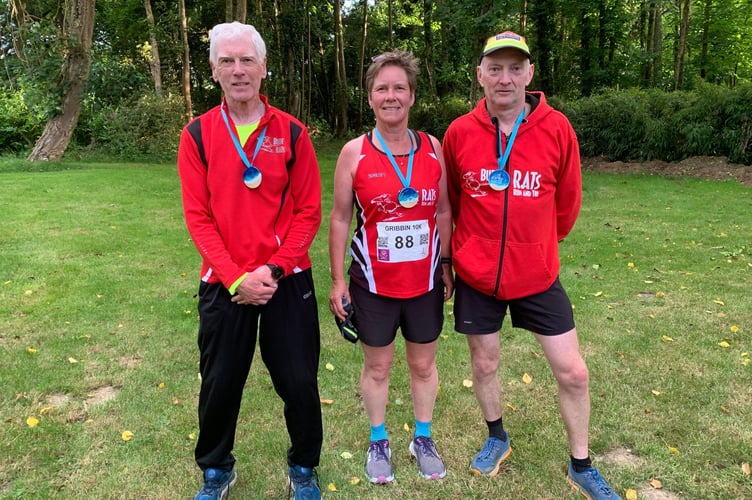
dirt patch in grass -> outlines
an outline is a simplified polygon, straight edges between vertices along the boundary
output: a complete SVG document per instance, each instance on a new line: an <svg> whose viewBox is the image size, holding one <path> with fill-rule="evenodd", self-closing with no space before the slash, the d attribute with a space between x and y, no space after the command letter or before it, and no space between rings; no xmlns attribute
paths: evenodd
<svg viewBox="0 0 752 500"><path fill-rule="evenodd" d="M642 459L627 448L617 448L605 453L602 457L603 461L609 464L621 467L627 467L634 468L638 467L644 463Z"/></svg>
<svg viewBox="0 0 752 500"><path fill-rule="evenodd" d="M604 454L600 459L604 462L618 467L631 468L638 468L644 464L644 460L629 449L625 448L615 448ZM637 493L638 498L644 500L681 500L681 496L672 493L663 489L657 489L649 483L640 487Z"/></svg>
<svg viewBox="0 0 752 500"><path fill-rule="evenodd" d="M101 386L93 390L89 395L85 402L87 407L95 406L111 400L117 396L118 390L112 386L106 385L105 386Z"/></svg>
<svg viewBox="0 0 752 500"><path fill-rule="evenodd" d="M677 162L653 161L635 162L610 161L603 157L582 158L581 162L583 171L590 171L622 174L626 173L693 177L710 180L724 180L733 179L746 186L752 186L752 166L731 163L724 157L715 157L699 156L690 158Z"/></svg>

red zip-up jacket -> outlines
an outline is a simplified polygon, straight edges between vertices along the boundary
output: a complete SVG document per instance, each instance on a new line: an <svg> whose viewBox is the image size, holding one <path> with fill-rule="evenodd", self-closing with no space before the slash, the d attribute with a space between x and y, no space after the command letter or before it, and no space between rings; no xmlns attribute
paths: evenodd
<svg viewBox="0 0 752 500"><path fill-rule="evenodd" d="M558 244L574 226L582 201L579 147L575 132L565 116L549 106L542 92L528 92L527 99L534 109L520 125L508 162L511 184L505 191L495 191L488 184L488 175L498 168L496 127L487 112L485 99L481 100L475 109L451 123L444 136L443 147L455 228L452 240L454 270L458 276L476 290L503 300L519 298L542 292L549 288L557 278L560 267ZM509 138L503 136L503 147L507 147Z"/></svg>
<svg viewBox="0 0 752 500"><path fill-rule="evenodd" d="M210 283L220 282L228 289L244 274L268 263L278 265L286 275L312 267L308 251L321 223L321 185L317 159L305 126L290 115L268 104L266 97L262 95L266 110L257 128L244 145L246 156L251 160L261 131L266 127L266 134L254 163L262 171L262 183L255 189L249 189L243 182L244 165L238 153L217 106L189 123L182 131L178 154L178 169L181 181L184 213L190 235L203 259L201 274L203 281ZM190 131L198 128L200 146ZM231 117L227 114L230 126L235 130Z"/></svg>

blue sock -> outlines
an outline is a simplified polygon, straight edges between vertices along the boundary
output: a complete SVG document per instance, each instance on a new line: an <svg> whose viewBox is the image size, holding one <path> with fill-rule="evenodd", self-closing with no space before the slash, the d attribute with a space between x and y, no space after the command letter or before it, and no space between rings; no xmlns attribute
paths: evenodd
<svg viewBox="0 0 752 500"><path fill-rule="evenodd" d="M388 439L388 435L385 428L385 422L383 422L377 426L371 426L371 430L370 441L377 441L381 440Z"/></svg>
<svg viewBox="0 0 752 500"><path fill-rule="evenodd" d="M426 437L431 438L431 433L430 427L431 425L431 421L425 422L420 421L416 419L415 424L416 424L415 431L415 437Z"/></svg>

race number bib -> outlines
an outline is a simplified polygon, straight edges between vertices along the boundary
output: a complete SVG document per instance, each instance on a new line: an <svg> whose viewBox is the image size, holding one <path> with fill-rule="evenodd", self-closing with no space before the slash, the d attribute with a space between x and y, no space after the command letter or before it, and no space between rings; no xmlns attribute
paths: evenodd
<svg viewBox="0 0 752 500"><path fill-rule="evenodd" d="M428 220L420 220L397 223L393 222L377 222L377 260L383 262L407 262L416 261L426 258L429 254L429 225Z"/></svg>

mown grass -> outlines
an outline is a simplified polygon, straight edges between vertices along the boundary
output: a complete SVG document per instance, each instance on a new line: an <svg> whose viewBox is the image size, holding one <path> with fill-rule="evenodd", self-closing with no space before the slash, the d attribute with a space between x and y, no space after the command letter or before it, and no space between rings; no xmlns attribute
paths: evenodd
<svg viewBox="0 0 752 500"><path fill-rule="evenodd" d="M10 161L0 165L2 220L0 235L0 498L192 498L201 480L192 458L195 441L198 382L196 291L200 261L182 221L178 179L174 165L67 163L39 168ZM593 405L591 451L603 473L624 497L626 488L636 490L641 498L651 498L650 479L661 480L664 492L688 499L752 497L752 481L741 467L752 460L752 362L752 306L749 292L752 281L751 191L734 183L585 173L583 212L571 236L561 246L563 280L574 305L582 346L591 372ZM496 479L469 476L468 462L486 434L472 391L462 384L470 375L466 343L452 328L451 303L446 305L447 321L439 346L440 389L432 431L450 471L442 482L420 480L407 452L413 418L402 343L393 368L387 424L391 436L397 481L381 488L361 479L369 427L357 392L362 353L339 337L325 303L329 287L326 233L336 148L320 148L325 221L312 250L322 326L320 385L324 406L325 441L319 473L326 498L542 498L577 498L563 481L567 455L566 440L557 410L555 386L540 349L528 333L505 326L502 331L503 366L500 375L505 392L505 424L511 435L514 454ZM288 441L279 403L258 354L247 385L236 442L239 479L233 498L283 498L285 494L285 454ZM126 429L134 434L129 442L120 437ZM27 424L29 416L39 420L34 428ZM521 380L525 372L533 378L528 385Z"/></svg>

